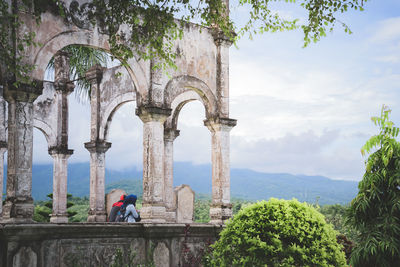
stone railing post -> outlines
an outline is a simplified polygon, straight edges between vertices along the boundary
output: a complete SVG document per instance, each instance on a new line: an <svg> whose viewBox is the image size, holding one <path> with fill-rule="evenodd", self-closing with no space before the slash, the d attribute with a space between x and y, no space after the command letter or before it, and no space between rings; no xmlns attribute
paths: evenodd
<svg viewBox="0 0 400 267"><path fill-rule="evenodd" d="M56 94L55 97L55 101L57 113L56 130L57 135L56 146L49 148L49 153L53 158L53 210L51 215L50 222L55 223L68 223L67 204L67 176L68 158L73 154L73 150L68 149L68 119L69 113L68 108L68 95L73 91L74 87L73 83L69 80L69 54L60 51L56 53L54 62L55 74L55 80L54 85Z"/></svg>
<svg viewBox="0 0 400 267"><path fill-rule="evenodd" d="M215 119L207 119L204 123L211 132L212 138L212 203L210 209L210 223L218 224L222 224L232 216L232 206L230 202L230 131L236 124L236 120L224 118L217 118Z"/></svg>
<svg viewBox="0 0 400 267"><path fill-rule="evenodd" d="M171 129L164 129L164 174L165 198L164 196L166 211L166 220L169 222L174 222L176 219L176 209L174 201L173 175L173 162L174 164L173 155L173 143L175 139L179 136L179 130Z"/></svg>
<svg viewBox="0 0 400 267"><path fill-rule="evenodd" d="M8 83L4 93L6 101L8 102L8 156L7 161L8 165L7 172L7 194L3 211L2 223L31 223L34 209L32 194L32 161L33 139L33 101L42 93L43 87L43 82L35 81L31 84L25 84L19 83L18 88L15 88L12 82Z"/></svg>
<svg viewBox="0 0 400 267"><path fill-rule="evenodd" d="M165 194L164 175L164 128L163 124L170 115L172 110L156 107L143 106L136 109L136 113L143 122L143 203L141 211L141 216L144 222L165 222L166 211L164 199Z"/></svg>
<svg viewBox="0 0 400 267"><path fill-rule="evenodd" d="M102 77L103 68L97 64L86 73L86 78L91 84L91 140L90 142L85 143L85 147L90 153L90 205L88 218L88 222L106 222L105 197L105 152L111 147L111 143L99 139L100 123L100 88L99 88Z"/></svg>

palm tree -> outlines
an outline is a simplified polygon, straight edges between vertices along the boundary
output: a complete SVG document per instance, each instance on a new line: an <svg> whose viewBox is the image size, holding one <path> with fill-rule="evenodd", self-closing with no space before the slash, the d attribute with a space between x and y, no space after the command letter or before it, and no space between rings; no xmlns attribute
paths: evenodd
<svg viewBox="0 0 400 267"><path fill-rule="evenodd" d="M71 80L75 82L75 94L77 99L82 102L87 102L90 98L90 84L85 78L85 73L93 66L98 64L107 67L107 66L111 60L111 56L105 51L90 47L86 46L78 45L70 45L65 47L60 51L66 52L70 54L70 62L69 71ZM46 71L50 70L54 68L54 58L53 56L49 62Z"/></svg>

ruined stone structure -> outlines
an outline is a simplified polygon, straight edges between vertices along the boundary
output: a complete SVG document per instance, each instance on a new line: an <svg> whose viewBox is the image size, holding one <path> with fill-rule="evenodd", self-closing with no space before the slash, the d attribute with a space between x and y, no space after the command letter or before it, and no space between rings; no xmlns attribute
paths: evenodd
<svg viewBox="0 0 400 267"><path fill-rule="evenodd" d="M103 223L85 224L12 224L0 225L0 266L9 267L75 267L79 266L92 267L108 267L117 262L116 266L124 266L128 263L138 266L174 267L179 266L200 266L201 260L205 248L216 240L221 229L219 226L207 224L193 224L189 225L179 224L146 224L138 223L134 224L118 223L111 224ZM119 262L117 256L119 252L121 256Z"/></svg>
<svg viewBox="0 0 400 267"><path fill-rule="evenodd" d="M220 224L231 216L229 164L229 132L237 122L229 117L229 49L231 42L215 29L202 29L196 24L187 24L184 28L184 39L175 41L174 48L180 53L176 60L177 70L169 70L169 77L161 70L152 68L158 60L143 61L135 57L130 60L126 69L121 67L106 69L96 66L87 72L86 77L91 82L91 132L90 139L85 145L90 154L90 208L88 222L104 222L106 218L104 197L105 165L106 152L112 145L107 141L109 128L113 115L122 104L135 100L137 105L136 113L143 122L143 204L141 215L145 222L174 222L176 217L173 202L173 142L179 135L177 124L180 111L185 104L191 101L200 101L204 105L206 112L205 126L210 130L212 141L211 157L212 161L212 194L211 223ZM68 96L74 88L68 76L68 55L59 51L64 47L71 44L85 45L105 50L109 49L107 38L99 27L93 26L77 15L70 22L47 11L41 15L41 24L36 24L28 14L20 14L26 25L22 30L36 32L36 41L44 45L30 48L26 50L26 63L36 65L31 77L36 81L35 85L23 85L16 89L10 84L4 82L3 96L0 100L0 161L1 173L4 150L8 149L7 193L1 221L7 223L20 222L30 222L33 214L33 201L31 195L33 127L40 129L46 137L50 154L54 160L54 173L53 186L54 202L51 222L67 222L66 210L67 160L74 153L68 146ZM55 83L42 82L47 64L55 56ZM85 1L66 1L66 5L81 4ZM8 121L5 115L6 106L5 100L8 104ZM4 134L8 127L8 141ZM122 76L113 75L120 72Z"/></svg>
<svg viewBox="0 0 400 267"><path fill-rule="evenodd" d="M67 201L67 165L73 151L68 145L68 96L75 89L68 76L69 55L60 51L63 47L73 44L88 46L109 51L108 38L99 26L94 26L70 8L72 19L65 19L48 12L42 13L40 25L27 12L18 15L24 23L17 35L35 31L35 41L43 45L25 49L25 63L36 66L32 73L33 84L21 84L17 89L7 78L7 73L1 73L0 102L0 197L2 193L4 154L7 150L7 185L5 205L0 207L0 266L74 266L63 258L66 254L79 255L73 248L80 247L89 252L89 266L99 266L95 260L119 247L126 251L131 245L143 260L151 248L156 266L177 266L184 256L173 251L180 251L188 239L183 224L171 224L179 219L173 184L173 142L179 135L178 122L180 110L189 101L200 101L205 107L205 125L210 131L212 142L211 154L212 164L212 206L210 210L211 224L221 224L232 215L230 200L229 133L237 122L229 117L229 48L231 43L219 30L188 23L184 27L184 39L175 41L174 48L178 53L175 63L178 68L167 75L161 70L153 68L157 63L157 58L145 62L136 56L129 60L127 68L115 67L108 70L96 65L85 74L91 85L91 127L90 138L84 145L90 155L90 207L87 225L67 225L66 205ZM136 101L136 115L143 121L143 206L141 210L142 225L106 225L105 182L106 151L111 147L108 136L113 116L120 106L131 101ZM38 128L46 137L49 153L54 160L53 189L53 209L50 221L59 225L32 225L33 208L32 189L32 161L33 127ZM215 239L220 228L212 225L197 226L191 242L204 244ZM55 60L55 82L43 82L47 64L53 56ZM64 0L66 6L82 6L85 1ZM190 191L181 187L178 198L190 197ZM125 239L127 230L130 237Z"/></svg>

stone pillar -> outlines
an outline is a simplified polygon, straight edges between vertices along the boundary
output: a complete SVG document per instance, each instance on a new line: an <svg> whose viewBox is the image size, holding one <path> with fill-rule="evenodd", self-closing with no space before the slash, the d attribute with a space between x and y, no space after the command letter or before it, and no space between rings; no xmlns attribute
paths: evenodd
<svg viewBox="0 0 400 267"><path fill-rule="evenodd" d="M50 220L50 222L55 223L68 223L67 202L67 175L68 159L73 152L73 150L66 150L62 148L58 147L54 147L49 149L49 153L53 158L53 208Z"/></svg>
<svg viewBox="0 0 400 267"><path fill-rule="evenodd" d="M106 142L91 142L85 143L85 147L90 153L90 202L89 211L88 222L106 222L105 197L105 154L107 150L111 147L111 143Z"/></svg>
<svg viewBox="0 0 400 267"><path fill-rule="evenodd" d="M179 136L179 130L171 129L164 129L164 181L165 191L164 189L165 196L164 196L166 211L166 220L169 222L174 222L176 219L176 207L174 201L173 175L173 162L174 164L173 155L173 143L175 139Z"/></svg>
<svg viewBox="0 0 400 267"><path fill-rule="evenodd" d="M3 97L3 86L0 85L0 219L2 216L3 191L4 179L4 154L7 150L7 104Z"/></svg>
<svg viewBox="0 0 400 267"><path fill-rule="evenodd" d="M219 29L215 29L213 33L214 41L217 49L216 60L217 71L216 72L217 75L216 80L217 88L218 110L220 116L225 117L229 117L229 49L233 42Z"/></svg>
<svg viewBox="0 0 400 267"><path fill-rule="evenodd" d="M99 86L102 78L103 68L97 64L86 73L86 78L91 84L91 141L86 143L85 142L85 147L90 153L90 207L89 211L88 222L106 222L105 197L105 152L111 147L111 143L99 139L100 121L100 90Z"/></svg>
<svg viewBox="0 0 400 267"><path fill-rule="evenodd" d="M68 223L67 204L67 176L68 158L73 154L73 150L68 149L68 118L69 114L68 107L68 95L73 91L74 87L73 83L69 80L69 57L68 53L60 51L56 53L54 62L55 74L55 80L54 84L55 90L55 103L57 112L56 131L56 146L49 148L49 153L53 158L53 210L51 215L50 222L55 223Z"/></svg>
<svg viewBox="0 0 400 267"><path fill-rule="evenodd" d="M1 142L0 140L0 218L2 217L2 213L3 193L4 175L4 154L7 150L7 143L5 142Z"/></svg>
<svg viewBox="0 0 400 267"><path fill-rule="evenodd" d="M33 200L31 195L32 187L32 161L33 139L33 101L42 93L43 87L42 82L35 81L31 84L19 84L18 88L13 87L13 83L9 83L5 91L5 98L8 103L8 152L7 185L7 195L5 204L3 208L3 213L2 222L7 223L31 223L34 209Z"/></svg>
<svg viewBox="0 0 400 267"><path fill-rule="evenodd" d="M156 107L142 106L137 109L136 113L144 123L143 126L143 202L141 212L142 220L146 222L165 222L166 211L164 198L165 194L164 175L164 128L163 124L167 118L171 113L171 109L167 109Z"/></svg>
<svg viewBox="0 0 400 267"><path fill-rule="evenodd" d="M236 120L224 118L207 119L204 123L211 132L212 138L212 203L210 209L210 223L218 224L222 224L232 216L232 206L230 202L230 147L230 131L236 124Z"/></svg>

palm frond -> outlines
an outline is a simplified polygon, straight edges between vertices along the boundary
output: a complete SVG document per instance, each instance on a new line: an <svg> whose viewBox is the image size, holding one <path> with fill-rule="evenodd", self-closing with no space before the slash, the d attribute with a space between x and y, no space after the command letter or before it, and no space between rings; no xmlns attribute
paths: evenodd
<svg viewBox="0 0 400 267"><path fill-rule="evenodd" d="M90 84L85 78L85 73L92 67L97 64L107 67L110 58L109 54L102 50L86 46L78 45L70 45L63 48L62 51L70 54L70 64L69 68L70 78L75 84L75 96L79 101L84 103L89 101L90 97ZM47 70L54 68L54 57L52 57L47 66Z"/></svg>

